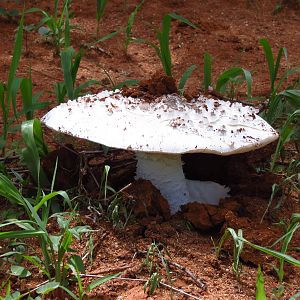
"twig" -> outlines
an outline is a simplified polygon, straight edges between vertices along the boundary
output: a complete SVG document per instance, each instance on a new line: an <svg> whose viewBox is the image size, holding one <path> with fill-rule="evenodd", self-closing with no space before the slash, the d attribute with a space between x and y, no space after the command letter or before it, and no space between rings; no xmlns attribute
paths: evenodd
<svg viewBox="0 0 300 300"><path fill-rule="evenodd" d="M39 284L34 288L25 293L21 295L23 297L28 295L35 291L40 287L45 284L49 282L49 280L47 280Z"/></svg>
<svg viewBox="0 0 300 300"><path fill-rule="evenodd" d="M168 264L173 266L179 269L185 273L189 276L190 276L197 286L204 290L208 289L207 288L206 283L202 280L197 277L194 273L184 266L181 265L175 262L165 258L165 260ZM134 256L133 260L137 254L138 256L139 254L144 256L148 253L145 251L137 251L134 255Z"/></svg>
<svg viewBox="0 0 300 300"><path fill-rule="evenodd" d="M182 290L169 285L163 282L160 282L161 285L174 291L191 298L198 300L202 300L201 298L197 297L186 292ZM118 277L114 277L116 278L112 278L112 280L119 280L132 281L136 281L146 283L147 281L147 280L139 278L132 278ZM81 277L94 278L102 278L106 276L93 275L91 274L80 274Z"/></svg>
<svg viewBox="0 0 300 300"><path fill-rule="evenodd" d="M0 161L4 161L5 162L15 160L20 158L20 156L18 155L14 155L16 156L12 156L2 157L1 156Z"/></svg>
<svg viewBox="0 0 300 300"><path fill-rule="evenodd" d="M185 273L190 276L197 286L204 290L206 290L207 287L205 282L204 282L200 279L187 268L186 267L179 264L170 260L166 259L166 260L169 264L174 266L175 267L179 269Z"/></svg>

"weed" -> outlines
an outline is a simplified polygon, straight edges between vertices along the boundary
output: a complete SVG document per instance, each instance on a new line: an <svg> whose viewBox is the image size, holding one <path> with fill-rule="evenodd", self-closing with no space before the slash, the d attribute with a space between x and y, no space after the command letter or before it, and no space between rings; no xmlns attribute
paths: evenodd
<svg viewBox="0 0 300 300"><path fill-rule="evenodd" d="M54 4L53 15L47 12L38 8L32 8L27 10L26 13L30 13L39 12L41 13L43 17L36 27L41 35L45 37L51 41L55 47L55 53L58 55L62 47L66 48L70 46L70 28L71 30L69 18L70 18L69 12L69 8L70 0L64 0L61 12L59 14L59 0L54 0Z"/></svg>
<svg viewBox="0 0 300 300"><path fill-rule="evenodd" d="M300 160L296 159L291 161L288 167L285 170L284 166L277 165L277 166L272 168L273 172L280 173L283 178L279 184L276 183L272 185L272 191L268 205L262 217L261 222L269 210L274 199L279 194L279 198L278 202L275 207L275 209L279 209L285 198L290 196L293 191L298 194L298 198L300 201Z"/></svg>
<svg viewBox="0 0 300 300"><path fill-rule="evenodd" d="M16 79L16 73L18 66L20 60L22 47L23 29L24 19L24 15L22 15L16 37L13 55L9 71L8 81L6 86L4 83L0 82L0 102L2 114L3 126L2 134L0 142L0 148L4 149L10 125L9 114L11 103L15 112L16 112L16 103L14 100L16 96L18 88L18 84L20 81Z"/></svg>
<svg viewBox="0 0 300 300"><path fill-rule="evenodd" d="M116 228L125 228L130 220L131 220L133 208L129 206L131 205L130 204L126 204L123 199L122 195L117 194L114 198L110 203L107 209L107 213L109 220L114 224L112 225Z"/></svg>
<svg viewBox="0 0 300 300"><path fill-rule="evenodd" d="M76 78L80 63L84 53L82 49L75 53L75 51L71 46L61 52L61 62L64 78L64 82L59 82L54 85L56 97L58 102L61 103L65 101L66 96L72 100L80 96L84 90L92 85L99 83L98 81L94 80L89 80L83 83L76 87Z"/></svg>
<svg viewBox="0 0 300 300"><path fill-rule="evenodd" d="M100 22L103 16L107 2L107 0L96 0L97 9L96 10L96 17L97 23L96 34L97 40L99 36Z"/></svg>
<svg viewBox="0 0 300 300"><path fill-rule="evenodd" d="M300 91L291 87L289 87L283 91L279 91L283 84L283 83L287 81L290 76L294 74L299 73L300 69L299 67L290 68L288 65L288 56L286 48L280 48L276 60L275 59L271 47L269 43L266 39L261 39L260 43L263 47L268 67L270 80L270 93L267 110L263 113L263 117L271 124L274 124L274 122L285 114L289 114L293 113L295 109L300 109ZM287 64L287 68L281 77L277 80L280 65L283 54Z"/></svg>
<svg viewBox="0 0 300 300"><path fill-rule="evenodd" d="M38 186L38 188L43 187L49 187L49 183L47 177L42 169L40 159L46 156L48 152L48 148L43 139L43 134L40 121L35 119L36 120L31 120L23 122L21 128L22 136L26 147L22 150L21 155L23 162L27 165L28 171L29 169L31 175Z"/></svg>
<svg viewBox="0 0 300 300"><path fill-rule="evenodd" d="M226 240L231 236L234 242L234 256L233 271L239 280L240 273L239 258L244 246L247 245L254 249L278 259L280 263L280 272L283 272L283 266L285 262L289 263L297 267L300 267L300 261L297 260L289 255L286 254L287 247L290 242L293 235L299 224L298 219L299 216L297 214L297 223L294 222L293 225L285 235L279 239L276 243L282 240L284 241L282 251L284 252L279 252L268 248L257 245L243 238L242 231L239 229L237 234L233 228L227 228L224 233L220 240L218 247L216 249L216 254L218 258L220 253L220 252Z"/></svg>
<svg viewBox="0 0 300 300"><path fill-rule="evenodd" d="M242 240L243 236L243 233L241 229L239 229L237 234L236 234L235 230L231 228L227 228L224 233L220 240L218 247L216 249L216 254L218 258L224 242L229 238L230 234L233 239L233 246L234 244L233 251L233 259L234 261L232 266L234 274L235 274L237 279L239 280L242 267L240 263L240 256L242 252L244 245L244 241Z"/></svg>
<svg viewBox="0 0 300 300"><path fill-rule="evenodd" d="M204 77L203 86L204 84L204 91L207 92L212 83L212 59L209 53L207 52L205 52L203 57L204 63L203 71Z"/></svg>
<svg viewBox="0 0 300 300"><path fill-rule="evenodd" d="M281 248L280 251L282 254L286 254L290 243L292 239L294 234L300 227L300 214L293 214L288 224L287 224L283 221L282 220L279 224L283 227L284 231L284 235L273 244L272 247L273 247L280 242L282 242ZM280 265L279 263L279 268L275 268L276 271L278 275L279 281L282 282L284 278L284 265L285 261L283 257L279 259Z"/></svg>
<svg viewBox="0 0 300 300"><path fill-rule="evenodd" d="M171 21L172 19L181 21L182 22L190 26L195 29L198 28L188 20L185 18L181 16L174 13L170 13L166 15L165 15L162 20L162 26L161 31L157 30L156 32L156 36L159 42L159 46L146 40L142 39L134 39L131 41L148 44L150 46L154 49L162 64L163 69L167 76L172 76L172 65L170 49L169 44L169 37L171 26Z"/></svg>
<svg viewBox="0 0 300 300"><path fill-rule="evenodd" d="M143 265L146 266L150 274L150 278L147 281L144 286L144 292L146 289L149 296L153 295L156 289L160 286L160 282L163 277L163 271L166 273L169 284L172 286L172 278L168 260L171 258L170 254L166 247L162 244L153 242L150 246L146 254L145 261L144 259ZM171 299L173 298L173 293L170 289L171 295L170 293Z"/></svg>
<svg viewBox="0 0 300 300"><path fill-rule="evenodd" d="M279 140L277 144L276 150L271 164L271 170L274 170L275 164L278 159L281 152L285 143L289 141L293 138L293 136L298 128L296 123L300 116L300 109L298 109L288 116L287 120L286 120L281 129Z"/></svg>
<svg viewBox="0 0 300 300"><path fill-rule="evenodd" d="M145 0L142 0L135 8L128 18L127 25L124 32L125 36L124 45L125 51L127 54L128 47L130 43L133 39L132 34L132 29L136 16L140 10L142 6L143 5Z"/></svg>
<svg viewBox="0 0 300 300"><path fill-rule="evenodd" d="M251 96L252 84L252 77L251 72L245 69L238 67L233 67L233 68L226 70L218 76L215 89L216 91L233 99L237 97L238 90L243 83L246 83L247 87L247 96L250 100ZM204 68L203 70L204 74L204 78L203 83L205 92L208 92L209 88L213 88L212 85L212 58L209 53L205 52L203 57L204 63Z"/></svg>
<svg viewBox="0 0 300 300"><path fill-rule="evenodd" d="M185 86L188 79L189 79L193 72L197 67L196 65L191 65L191 66L187 68L187 69L183 74L179 82L178 87L179 94L182 96L184 95Z"/></svg>
<svg viewBox="0 0 300 300"><path fill-rule="evenodd" d="M144 293L148 292L147 293L148 296L152 296L155 293L156 289L160 287L160 282L162 278L161 274L160 274L157 272L153 272L150 276L150 278L145 282L144 287Z"/></svg>
<svg viewBox="0 0 300 300"><path fill-rule="evenodd" d="M260 265L259 267L258 265L257 275L256 286L256 300L267 300L267 299L264 286L264 280Z"/></svg>
<svg viewBox="0 0 300 300"><path fill-rule="evenodd" d="M76 255L71 247L74 239L80 240L81 235L92 232L88 226L77 226L71 227L71 223L77 220L77 214L74 209L69 213L62 213L50 214L51 203L55 198L60 197L72 208L72 204L68 196L64 191L55 192L51 191L48 195L39 193L35 199L28 199L23 196L6 176L0 174L0 195L6 198L13 204L22 206L27 214L28 219L9 219L0 224L0 228L4 229L13 225L21 229L20 230L8 231L2 231L0 234L0 239L16 239L37 238L39 242L41 251L41 258L36 252L34 255L26 254L26 252L16 249L3 254L0 257L7 260L9 258L14 264L11 269L11 273L15 276L22 277L27 277L31 275L29 271L19 264L14 257L19 256L35 266L43 274L49 279L35 291L39 294L44 295L56 289L60 288L67 292L73 299L82 299L86 292L117 275L110 275L103 278L101 282L97 281L90 284L87 290L83 288L80 274L85 273L84 265L80 256ZM69 271L72 271L77 281L79 293L79 298L67 287L70 279ZM48 224L51 219L55 219L59 229L59 233L55 234L51 234L48 230Z"/></svg>

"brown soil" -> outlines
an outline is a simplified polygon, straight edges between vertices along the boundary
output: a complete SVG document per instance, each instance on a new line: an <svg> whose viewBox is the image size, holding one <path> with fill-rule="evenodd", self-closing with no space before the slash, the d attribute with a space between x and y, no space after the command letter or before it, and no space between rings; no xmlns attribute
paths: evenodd
<svg viewBox="0 0 300 300"><path fill-rule="evenodd" d="M138 87L130 88L123 90L123 95L125 96L138 97L150 102L156 98L160 96L169 94L178 93L175 80L173 77L168 76L157 73L155 73L150 79L142 80Z"/></svg>
<svg viewBox="0 0 300 300"><path fill-rule="evenodd" d="M232 165L231 157L219 162L222 166L204 174L193 166L209 162L214 166L216 158L211 156L192 158L185 156L187 177L199 179L205 177L213 178L217 181L232 185L233 197L217 208L193 206L184 210L183 214L168 219L168 213L163 201L149 214L140 207L135 221L123 229L117 229L94 212L81 211L81 221L98 230L93 236L96 245L92 264L86 263L87 273L100 275L121 272L123 277L134 279L149 279L149 273L142 266L145 253L153 241L164 244L171 256L170 260L187 268L205 283L206 289L200 288L188 274L171 264L174 286L202 299L254 299L257 264L262 264L268 296L271 300L272 290L280 285L272 268L275 261L246 247L242 255L243 270L239 282L232 273L232 245L228 243L218 260L215 256L214 247L226 226L243 230L245 238L260 245L269 246L283 234L280 227L274 224L281 220L288 220L292 213L299 212L299 205L292 196L287 197L279 210L273 210L260 222L263 214L267 207L272 184L280 179L264 173L258 174L254 172L254 164L263 165L266 157L256 153L246 159L241 155L238 164ZM163 14L174 12L185 17L198 26L196 30L174 21L172 25L170 44L173 64L172 73L177 82L187 67L195 63L199 66L188 81L186 89L190 95L198 94L203 78L203 55L206 50L213 56L213 80L223 71L233 66L240 66L253 71L253 96L266 96L270 86L266 62L258 39L267 37L276 53L282 45L288 49L290 65L299 65L300 50L299 11L295 6L287 6L277 15L272 14L277 1L236 1L162 0L146 1L136 19L132 36L156 42L153 28L160 28ZM78 84L90 79L98 79L103 86L90 88L92 93L110 85L107 72L115 83L130 79L141 79L144 93L153 94L153 86L146 80L162 69L154 50L146 45L135 43L130 44L126 54L123 47L123 33L92 48L87 48L77 76ZM35 32L27 34L27 47L24 51L18 72L20 77L27 77L31 66L35 92L44 91L42 99L56 105L53 84L63 80L59 57L54 54L54 47ZM170 292L164 288L159 289L152 297L147 297L143 290L144 282L124 280L113 280L92 291L89 297L97 299L170 299ZM96 32L95 1L85 0L72 2L74 16L70 22L80 28L72 30L72 44L75 49L94 41ZM134 165L131 154L118 152L108 157L100 155L87 160L92 171L99 165L114 162L115 181L117 189L132 181ZM134 0L124 1L110 0L101 23L101 36L126 26L127 18L138 2ZM6 82L11 59L17 19L11 20L0 16L0 31L1 35L0 56L1 67L0 80ZM61 187L66 188L80 181L78 170L78 155L67 154L61 169ZM287 265L284 298L288 300L299 288L300 270ZM147 203L152 203L158 192L146 184L127 191L129 199L148 194ZM13 280L13 289L27 290L45 279L34 272L33 279ZM47 10L52 10L52 2L27 0L26 7L37 7ZM300 259L295 247L299 247L300 236L296 233L288 254ZM175 91L176 86L170 82L161 86L159 93ZM26 24L39 23L40 14L26 15ZM89 191L94 189L91 177L84 177L83 182ZM84 242L73 245L83 256L87 250ZM7 1L0 5L11 9L16 6L15 1ZM174 299L187 299L187 297L175 292ZM7 271L1 266L1 280ZM47 134L47 139L53 141L52 135ZM11 141L19 139L11 135ZM62 143L70 142L64 137ZM224 170L223 174L214 170ZM239 95L246 94L244 89ZM126 169L122 167L125 160ZM48 168L54 168L52 163Z"/></svg>

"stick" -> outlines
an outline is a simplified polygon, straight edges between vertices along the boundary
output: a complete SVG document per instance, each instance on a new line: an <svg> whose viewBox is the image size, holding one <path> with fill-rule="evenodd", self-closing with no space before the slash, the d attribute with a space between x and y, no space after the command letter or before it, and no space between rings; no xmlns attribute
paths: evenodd
<svg viewBox="0 0 300 300"><path fill-rule="evenodd" d="M200 279L187 268L186 267L179 264L175 262L171 261L167 259L166 261L171 265L172 265L179 269L185 273L190 276L197 286L204 290L208 289L207 288L206 283L204 282Z"/></svg>
<svg viewBox="0 0 300 300"><path fill-rule="evenodd" d="M202 300L202 299L193 295L189 294L186 292L182 290L171 286L163 282L160 282L161 285L174 291L184 295L191 298L198 300ZM118 277L114 277L116 278L112 278L112 280L119 280L132 281L136 281L146 283L147 281L147 280L139 278L132 278ZM102 278L106 276L93 275L91 274L78 274L82 277L95 278Z"/></svg>
<svg viewBox="0 0 300 300"><path fill-rule="evenodd" d="M190 276L197 286L204 290L208 289L207 288L206 283L202 280L198 278L197 277L194 273L184 266L181 265L177 263L165 258L166 262L170 265L172 265L177 268L184 272L185 273L189 276ZM137 251L135 254L133 259L135 258L136 254L142 254L144 257L146 254L146 252L144 251Z"/></svg>

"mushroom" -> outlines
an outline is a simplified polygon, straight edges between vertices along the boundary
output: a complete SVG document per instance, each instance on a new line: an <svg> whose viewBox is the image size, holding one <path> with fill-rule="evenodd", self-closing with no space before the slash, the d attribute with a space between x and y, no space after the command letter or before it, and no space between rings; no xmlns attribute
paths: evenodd
<svg viewBox="0 0 300 300"><path fill-rule="evenodd" d="M58 131L108 146L135 151L137 162L136 177L150 180L168 201L173 214L179 210L181 205L194 201L211 204L218 205L220 199L228 196L229 188L214 182L189 180L185 178L182 168L181 153L209 153L221 155L229 155L251 151L264 146L278 138L277 132L257 114L257 109L242 104L208 98L201 96L188 102L177 94L163 95L150 102L137 98L123 96L120 91L104 91L95 95L88 95L59 105L46 114L42 119L46 126Z"/></svg>

